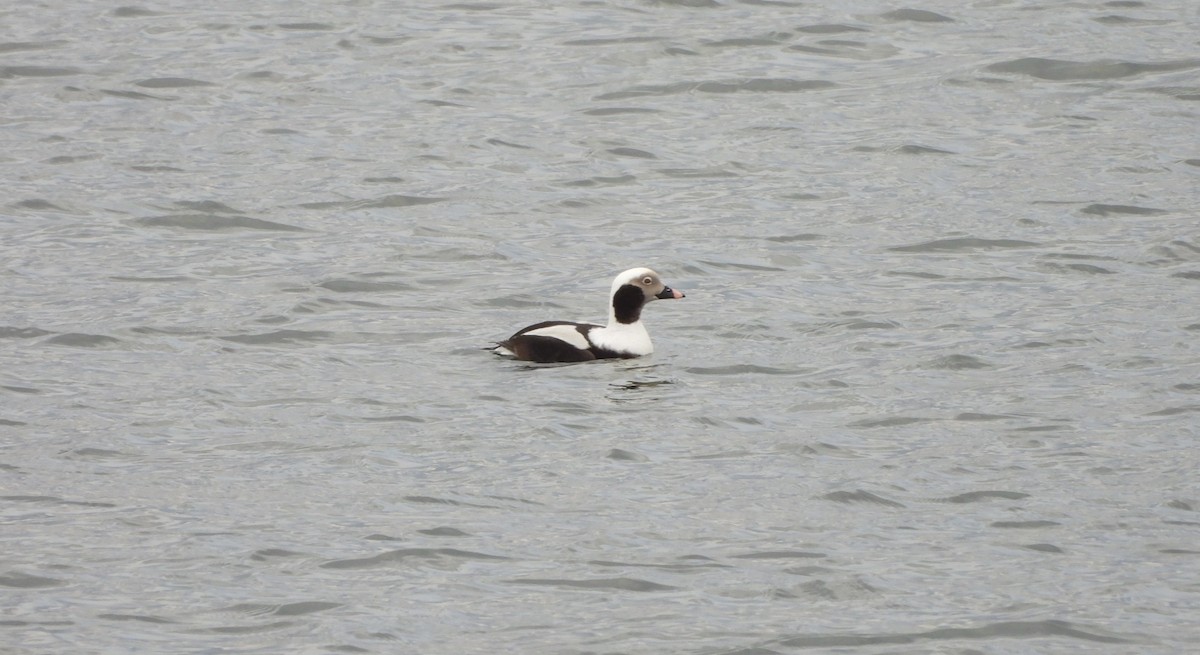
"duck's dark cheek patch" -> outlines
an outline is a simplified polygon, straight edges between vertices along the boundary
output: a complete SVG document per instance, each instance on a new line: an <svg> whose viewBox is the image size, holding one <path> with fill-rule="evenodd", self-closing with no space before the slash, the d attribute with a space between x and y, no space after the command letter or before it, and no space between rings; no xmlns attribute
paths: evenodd
<svg viewBox="0 0 1200 655"><path fill-rule="evenodd" d="M614 316L618 322L628 324L637 322L640 318L640 313L645 302L645 296L642 290L636 286L627 284L622 286L614 293L612 301L614 310Z"/></svg>

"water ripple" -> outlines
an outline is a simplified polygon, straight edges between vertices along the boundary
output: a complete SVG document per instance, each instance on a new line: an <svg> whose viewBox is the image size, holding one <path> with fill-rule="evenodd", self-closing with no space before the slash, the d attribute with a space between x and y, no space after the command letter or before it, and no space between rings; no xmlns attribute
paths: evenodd
<svg viewBox="0 0 1200 655"><path fill-rule="evenodd" d="M1015 638L1027 638L1064 637L1085 642L1113 644L1137 643L1143 640L1117 634L1100 628L1058 620L1038 621L1007 621L992 623L974 628L941 628L917 633L829 635L805 635L784 639L776 643L791 648L841 648L878 645L909 644L925 641L964 640L985 640Z"/></svg>
<svg viewBox="0 0 1200 655"><path fill-rule="evenodd" d="M370 568L386 566L411 560L431 561L476 560L508 560L509 558L485 553L449 548L406 548L386 552L370 557L333 560L320 564L321 568L340 569L349 569Z"/></svg>
<svg viewBox="0 0 1200 655"><path fill-rule="evenodd" d="M1076 61L1030 57L991 64L986 69L993 72L1024 74L1041 79L1055 81L1075 81L1116 79L1152 73L1189 70L1200 67L1200 59L1191 59L1163 62L1144 63L1119 61Z"/></svg>
<svg viewBox="0 0 1200 655"><path fill-rule="evenodd" d="M67 584L66 580L30 574L18 571L9 571L5 573L0 573L0 587L27 589L45 588L61 586Z"/></svg>
<svg viewBox="0 0 1200 655"><path fill-rule="evenodd" d="M796 375L811 372L806 370L781 368L749 364L730 365L713 367L690 367L684 370L699 375L735 375L756 374L779 375Z"/></svg>
<svg viewBox="0 0 1200 655"><path fill-rule="evenodd" d="M303 228L287 224L244 216L224 216L209 214L175 214L133 219L133 224L151 227L164 227L179 228L187 230L210 231L252 230L294 232L303 231Z"/></svg>
<svg viewBox="0 0 1200 655"><path fill-rule="evenodd" d="M512 579L505 581L510 584L572 588L592 590L626 591L641 592L669 591L677 588L675 587L635 578L619 577L615 578L591 579L582 580L554 578L534 578Z"/></svg>
<svg viewBox="0 0 1200 655"><path fill-rule="evenodd" d="M710 93L760 92L777 93L790 93L811 90L827 89L836 86L833 82L822 80L797 80L789 78L752 78L753 79L670 83L662 85L640 85L622 91L610 92L595 96L594 100L618 100L654 96L665 96L695 92Z"/></svg>
<svg viewBox="0 0 1200 655"><path fill-rule="evenodd" d="M937 240L911 245L890 247L889 250L896 252L916 253L937 252L972 252L982 250L1015 249L1037 247L1041 244L1028 241L1011 239L955 238Z"/></svg>
<svg viewBox="0 0 1200 655"><path fill-rule="evenodd" d="M1163 214L1168 212L1161 209L1128 205L1110 204L1091 204L1081 209L1082 213L1101 216L1118 215L1141 215L1146 216Z"/></svg>

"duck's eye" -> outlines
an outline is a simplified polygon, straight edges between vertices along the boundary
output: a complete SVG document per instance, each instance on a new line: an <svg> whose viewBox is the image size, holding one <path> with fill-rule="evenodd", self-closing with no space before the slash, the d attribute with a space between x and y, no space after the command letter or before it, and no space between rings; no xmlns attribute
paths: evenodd
<svg viewBox="0 0 1200 655"><path fill-rule="evenodd" d="M649 276L643 278L642 283L645 285L649 286L653 284L653 278Z"/></svg>

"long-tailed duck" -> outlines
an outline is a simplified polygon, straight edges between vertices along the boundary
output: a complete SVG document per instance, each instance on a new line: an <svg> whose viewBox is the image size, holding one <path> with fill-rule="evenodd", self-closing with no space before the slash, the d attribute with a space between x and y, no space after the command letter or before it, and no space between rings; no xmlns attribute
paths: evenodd
<svg viewBox="0 0 1200 655"><path fill-rule="evenodd" d="M645 304L656 299L678 299L686 296L664 284L657 273L650 269L638 267L622 272L614 279L611 289L608 322L606 326L566 321L546 321L526 327L507 339L499 342L492 350L499 355L540 363L589 361L594 359L639 357L653 352L653 346L647 331L640 319L642 309Z"/></svg>

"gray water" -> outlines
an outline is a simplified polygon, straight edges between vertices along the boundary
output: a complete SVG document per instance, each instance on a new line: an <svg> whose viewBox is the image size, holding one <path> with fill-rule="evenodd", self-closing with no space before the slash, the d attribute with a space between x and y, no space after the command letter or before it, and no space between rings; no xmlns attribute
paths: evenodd
<svg viewBox="0 0 1200 655"><path fill-rule="evenodd" d="M646 1L592 2L158 2L125 6L52 0L0 8L0 635L4 653L329 653L1183 653L1200 643L1200 121L1200 8L1192 0L919 2ZM544 319L600 319L614 273L649 264L688 298L651 304L644 315L658 352L641 360L533 367L494 358L481 347Z"/></svg>

